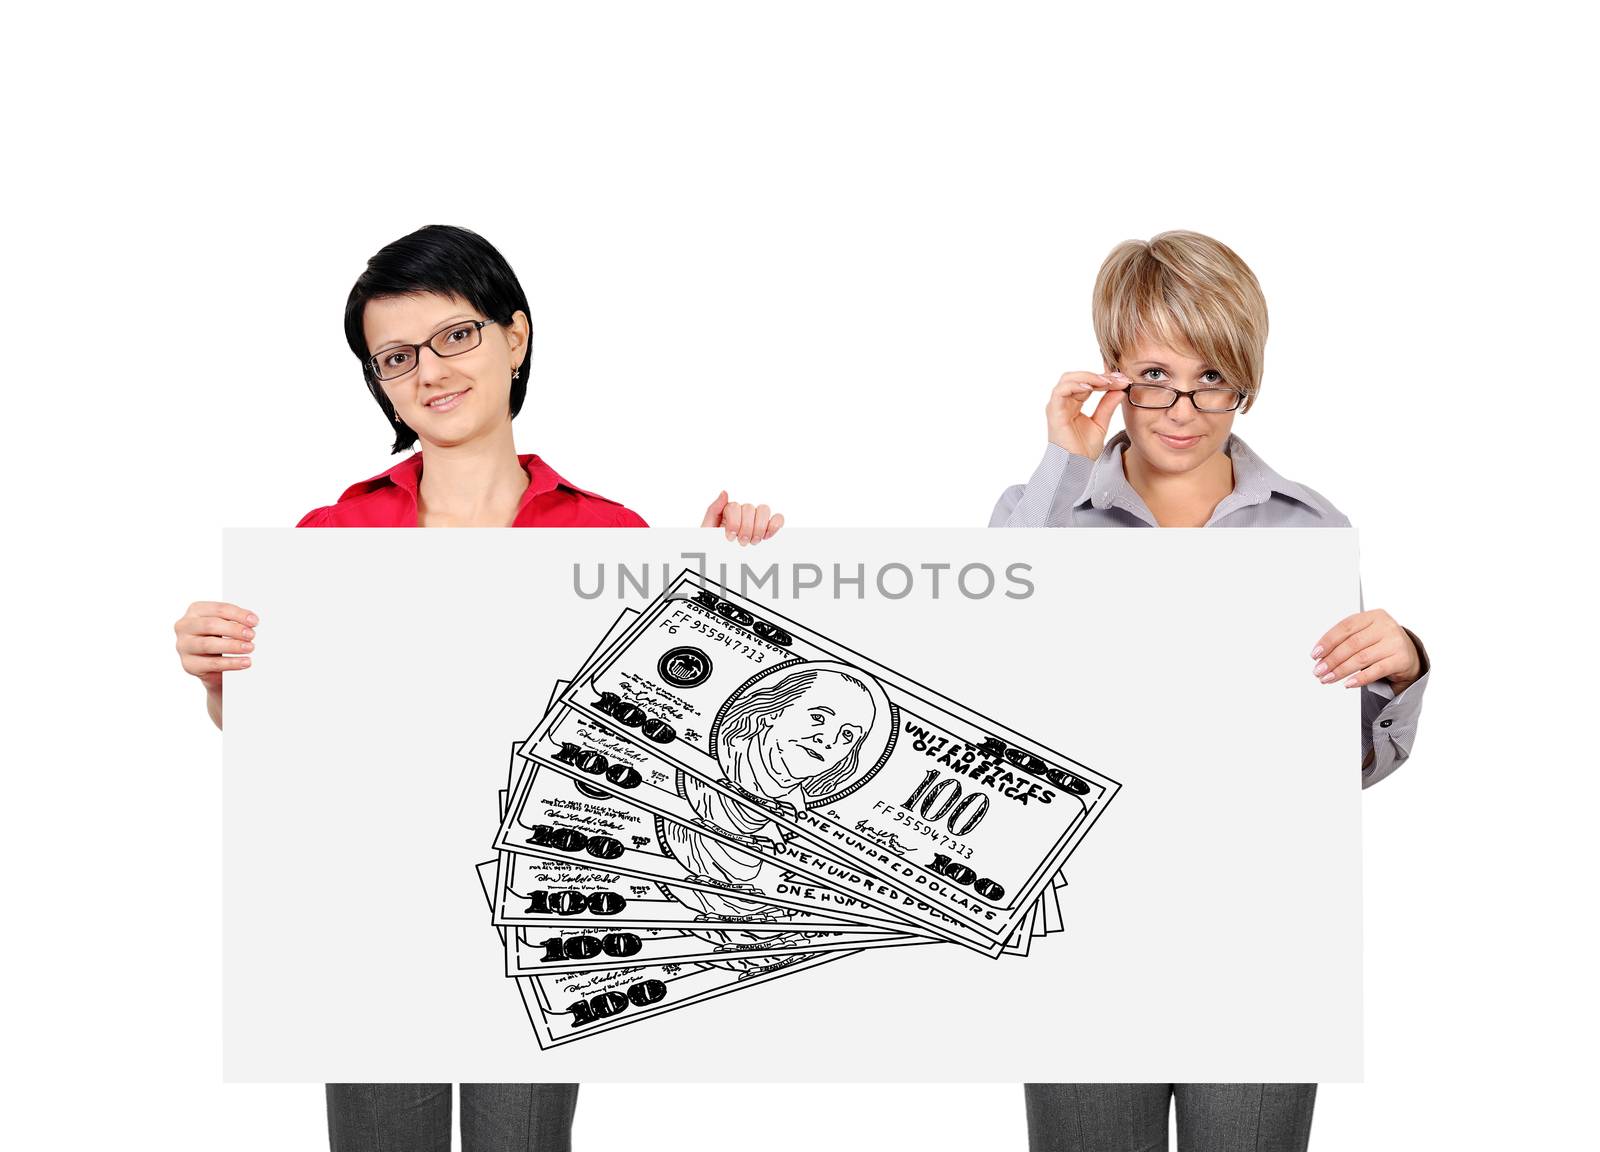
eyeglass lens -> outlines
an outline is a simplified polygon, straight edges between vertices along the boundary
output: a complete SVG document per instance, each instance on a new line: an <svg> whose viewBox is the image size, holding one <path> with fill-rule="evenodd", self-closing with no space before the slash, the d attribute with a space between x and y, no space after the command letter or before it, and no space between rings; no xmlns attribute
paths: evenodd
<svg viewBox="0 0 1600 1152"><path fill-rule="evenodd" d="M441 357L458 355L473 349L481 342L481 332L479 326L471 322L453 326L435 334L426 345ZM393 379L405 374L415 367L419 351L417 346L401 346L384 351L376 359L376 369L380 379Z"/></svg>
<svg viewBox="0 0 1600 1152"><path fill-rule="evenodd" d="M1177 402L1179 395L1177 391L1159 385L1135 384L1128 388L1128 400L1136 406L1150 408L1167 408ZM1239 394L1232 389L1223 388L1199 389L1192 393L1192 400L1197 410L1211 412L1223 412L1233 410L1241 400Z"/></svg>

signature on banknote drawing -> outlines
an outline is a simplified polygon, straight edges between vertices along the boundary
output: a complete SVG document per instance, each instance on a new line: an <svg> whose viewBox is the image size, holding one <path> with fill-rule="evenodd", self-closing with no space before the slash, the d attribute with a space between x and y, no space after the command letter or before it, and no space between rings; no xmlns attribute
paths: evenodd
<svg viewBox="0 0 1600 1152"><path fill-rule="evenodd" d="M908 855L911 851L911 847L900 842L897 835L894 831L881 829L869 824L867 820L861 819L854 826L855 831L875 841L889 850L903 857Z"/></svg>
<svg viewBox="0 0 1600 1152"><path fill-rule="evenodd" d="M733 800L685 772L678 772L677 788L696 813L700 823L747 841L766 840L779 845L786 834L765 808L797 812L835 800L866 784L888 758L897 726L894 708L881 684L859 670L835 661L793 661L756 675L730 696L712 726L711 743L726 782L751 802ZM665 845L698 880L725 889L727 894L674 888L673 896L709 916L793 915L793 911L760 901L762 890L754 883L768 865L753 853L681 825L665 824ZM698 934L729 950L771 938L738 931L710 930Z"/></svg>

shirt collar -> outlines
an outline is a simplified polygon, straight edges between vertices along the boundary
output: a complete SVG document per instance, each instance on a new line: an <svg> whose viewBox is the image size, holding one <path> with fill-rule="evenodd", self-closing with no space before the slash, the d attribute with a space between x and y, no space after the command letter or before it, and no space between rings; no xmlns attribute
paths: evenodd
<svg viewBox="0 0 1600 1152"><path fill-rule="evenodd" d="M1302 486L1282 477L1272 469L1238 436L1230 433L1223 450L1233 460L1234 490L1218 504L1212 515L1214 521L1240 508L1265 503L1276 492L1325 512L1325 506ZM1092 505L1095 509L1122 508L1152 523L1153 517L1141 498L1126 479L1123 462L1123 450L1131 441L1123 429L1108 441L1091 469L1088 483L1075 506Z"/></svg>
<svg viewBox="0 0 1600 1152"><path fill-rule="evenodd" d="M414 504L418 499L423 463L423 453L418 450L383 473L353 485L340 496L341 501L387 487L394 487L406 492ZM577 492L584 491L569 484L536 454L519 454L518 460L529 477L529 484L519 501L518 514L534 499L562 487Z"/></svg>

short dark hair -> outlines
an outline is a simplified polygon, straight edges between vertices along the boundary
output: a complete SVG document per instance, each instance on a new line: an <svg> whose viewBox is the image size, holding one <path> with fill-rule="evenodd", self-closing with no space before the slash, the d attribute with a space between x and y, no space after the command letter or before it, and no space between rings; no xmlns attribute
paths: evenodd
<svg viewBox="0 0 1600 1152"><path fill-rule="evenodd" d="M363 328L364 307L374 299L426 293L452 295L464 299L488 319L507 326L518 310L532 317L526 296L507 260L486 239L464 228L431 224L388 244L371 257L349 294L343 322L348 345L363 365L364 381L395 434L393 454L415 445L417 433L401 422L370 366L370 354ZM530 338L510 393L510 416L517 416L526 395L532 343Z"/></svg>

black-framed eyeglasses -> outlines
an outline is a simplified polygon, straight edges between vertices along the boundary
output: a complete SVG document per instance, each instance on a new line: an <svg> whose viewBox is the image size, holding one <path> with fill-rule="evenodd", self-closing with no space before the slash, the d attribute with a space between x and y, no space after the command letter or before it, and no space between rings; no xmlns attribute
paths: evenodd
<svg viewBox="0 0 1600 1152"><path fill-rule="evenodd" d="M1184 391L1162 385L1143 383L1129 384L1126 390L1126 397L1129 403L1136 407L1148 409L1167 409L1173 407L1181 397L1187 396L1195 409L1200 412L1215 413L1232 411L1238 408L1243 398L1241 393L1231 388L1207 388L1191 391Z"/></svg>
<svg viewBox="0 0 1600 1152"><path fill-rule="evenodd" d="M471 320L452 324L438 332L423 344L402 344L387 349L369 358L368 365L376 379L386 381L396 379L412 371L419 362L421 348L426 347L442 358L458 355L476 348L481 342L481 328L496 322L489 320Z"/></svg>

